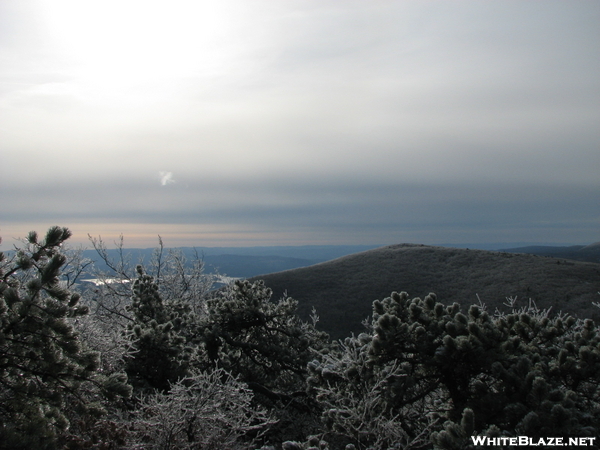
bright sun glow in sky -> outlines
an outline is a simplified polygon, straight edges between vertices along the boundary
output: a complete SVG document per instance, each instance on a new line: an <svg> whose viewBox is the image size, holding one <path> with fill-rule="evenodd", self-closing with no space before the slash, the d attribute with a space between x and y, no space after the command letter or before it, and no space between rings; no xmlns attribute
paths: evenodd
<svg viewBox="0 0 600 450"><path fill-rule="evenodd" d="M60 1L40 4L48 35L47 43L73 78L73 85L81 98L99 105L129 108L144 107L182 94L179 83L199 78L208 79L231 74L235 63L243 54L235 43L243 38L243 24L239 16L244 11L219 7L218 2L177 1L173 2L122 1L88 2Z"/></svg>
<svg viewBox="0 0 600 450"><path fill-rule="evenodd" d="M159 233L168 245L390 244L410 241L427 244L499 242L588 243L600 241L600 3L593 1L466 0L374 1L297 0L149 1L5 0L0 5L0 232L6 246L33 229L40 231L55 224L74 229L74 242L86 242L88 233L111 240L124 233L127 246L153 246Z"/></svg>

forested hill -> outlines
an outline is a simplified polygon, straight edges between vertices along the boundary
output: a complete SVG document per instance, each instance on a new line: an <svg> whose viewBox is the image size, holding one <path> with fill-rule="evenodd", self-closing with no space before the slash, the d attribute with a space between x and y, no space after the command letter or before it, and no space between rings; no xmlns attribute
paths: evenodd
<svg viewBox="0 0 600 450"><path fill-rule="evenodd" d="M340 338L363 331L361 323L371 312L372 301L389 296L392 291L406 291L412 297L423 297L430 292L436 293L440 301L446 304L457 302L465 307L480 300L492 311L501 307L509 296L518 296L523 306L530 298L543 308L552 307L553 312L563 311L580 317L600 319L600 309L592 304L600 301L600 264L533 255L480 250L459 249L409 244L400 244L370 250L307 267L260 276L273 291L276 298L286 293L299 301L299 313L306 319L314 306L320 318L319 328L329 332L333 338Z"/></svg>

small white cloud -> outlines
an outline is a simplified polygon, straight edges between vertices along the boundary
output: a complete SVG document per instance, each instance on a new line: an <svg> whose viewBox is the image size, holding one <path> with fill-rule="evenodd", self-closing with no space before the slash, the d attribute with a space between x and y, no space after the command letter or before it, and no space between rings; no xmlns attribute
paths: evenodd
<svg viewBox="0 0 600 450"><path fill-rule="evenodd" d="M173 174L172 172L160 171L159 174L160 182L162 186L169 184L175 183L175 181L173 178Z"/></svg>

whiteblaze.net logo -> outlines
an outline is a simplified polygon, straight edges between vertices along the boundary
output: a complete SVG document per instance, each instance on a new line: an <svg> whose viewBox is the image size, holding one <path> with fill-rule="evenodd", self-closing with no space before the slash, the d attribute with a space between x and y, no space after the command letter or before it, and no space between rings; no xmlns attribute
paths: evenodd
<svg viewBox="0 0 600 450"><path fill-rule="evenodd" d="M595 437L571 437L567 439L559 437L532 438L527 436L507 437L497 437L471 436L472 441L475 446L523 446L542 447L565 446L576 447L574 446L588 447L593 446L596 439Z"/></svg>

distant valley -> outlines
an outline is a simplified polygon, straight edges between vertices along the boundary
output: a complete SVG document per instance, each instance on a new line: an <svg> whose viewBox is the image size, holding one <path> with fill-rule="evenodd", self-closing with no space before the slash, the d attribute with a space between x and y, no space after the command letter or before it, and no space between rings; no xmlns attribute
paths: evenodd
<svg viewBox="0 0 600 450"><path fill-rule="evenodd" d="M275 246L253 247L186 247L178 249L182 251L190 261L198 257L204 261L206 273L216 273L237 278L248 278L259 275L308 266L377 247L364 245L312 245L310 246ZM155 248L142 249L124 248L123 252L132 264L142 263L147 264L151 261ZM84 257L93 260L99 269L104 270L108 268L101 260L95 250L84 250ZM114 260L119 259L119 251L114 248L107 251L109 257Z"/></svg>

